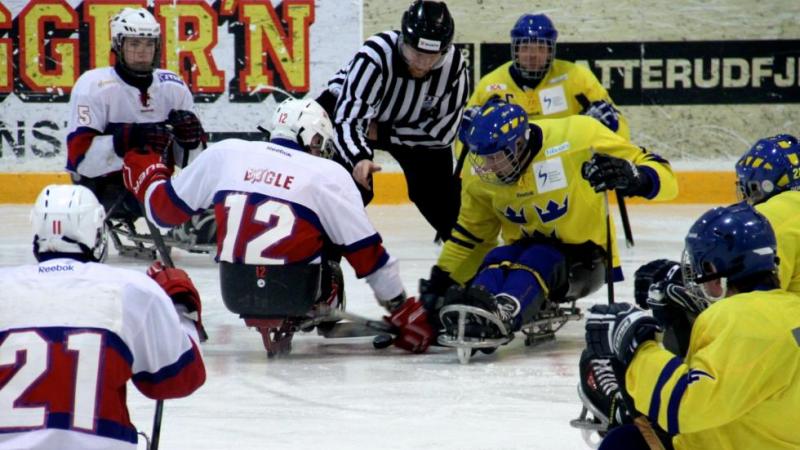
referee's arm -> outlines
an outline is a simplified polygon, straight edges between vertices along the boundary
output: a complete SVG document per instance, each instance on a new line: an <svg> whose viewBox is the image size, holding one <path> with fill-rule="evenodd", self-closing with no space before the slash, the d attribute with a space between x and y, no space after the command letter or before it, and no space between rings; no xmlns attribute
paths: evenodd
<svg viewBox="0 0 800 450"><path fill-rule="evenodd" d="M357 55L351 65L343 85L336 108L333 122L336 138L336 143L342 156L353 165L364 159L373 159L373 151L367 143L366 135L370 121L376 117L381 99L382 75L380 67L373 61L363 55Z"/></svg>
<svg viewBox="0 0 800 450"><path fill-rule="evenodd" d="M458 68L460 72L437 106L434 113L429 117L423 120L401 126L391 126L389 139L391 143L397 145L420 146L433 148L448 147L453 143L457 134L457 128L470 93L469 85L470 81L463 62Z"/></svg>

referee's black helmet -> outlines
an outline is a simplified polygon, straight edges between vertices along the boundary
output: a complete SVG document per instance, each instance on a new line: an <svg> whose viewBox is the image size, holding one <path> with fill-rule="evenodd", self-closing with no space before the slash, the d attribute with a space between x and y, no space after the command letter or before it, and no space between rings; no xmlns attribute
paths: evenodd
<svg viewBox="0 0 800 450"><path fill-rule="evenodd" d="M401 30L404 42L420 52L429 53L442 53L452 44L454 33L454 22L445 2L415 0L402 17Z"/></svg>

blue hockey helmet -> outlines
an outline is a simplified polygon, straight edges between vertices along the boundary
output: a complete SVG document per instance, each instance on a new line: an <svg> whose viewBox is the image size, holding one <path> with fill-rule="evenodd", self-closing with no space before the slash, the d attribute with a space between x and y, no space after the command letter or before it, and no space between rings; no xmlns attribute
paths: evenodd
<svg viewBox="0 0 800 450"><path fill-rule="evenodd" d="M524 14L516 22L510 32L511 42L511 50L513 65L524 78L539 80L543 78L549 70L555 57L558 32L550 19L544 14ZM547 50L544 55L534 51L527 44L541 44Z"/></svg>
<svg viewBox="0 0 800 450"><path fill-rule="evenodd" d="M531 154L526 148L530 132L527 113L520 106L508 103L499 99L492 99L480 108L465 130L460 134L469 153L471 162L477 174L485 181L502 184L509 184L518 180L523 170L529 161Z"/></svg>
<svg viewBox="0 0 800 450"><path fill-rule="evenodd" d="M683 261L685 281L699 284L718 279L734 282L757 273L774 272L778 265L775 234L768 220L747 203L742 202L726 207L717 207L703 214L691 227L685 239ZM705 296L713 300L721 296L713 297L704 288Z"/></svg>
<svg viewBox="0 0 800 450"><path fill-rule="evenodd" d="M735 166L737 177L737 192L740 200L745 200L752 205L762 202L779 193L788 190L800 190L800 146L796 137L786 134L782 134L758 140L738 161Z"/></svg>

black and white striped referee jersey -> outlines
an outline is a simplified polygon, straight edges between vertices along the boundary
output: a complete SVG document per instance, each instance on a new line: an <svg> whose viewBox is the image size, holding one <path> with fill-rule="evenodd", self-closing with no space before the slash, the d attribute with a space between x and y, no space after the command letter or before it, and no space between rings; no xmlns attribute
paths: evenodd
<svg viewBox="0 0 800 450"><path fill-rule="evenodd" d="M416 79L410 75L401 54L398 41L402 38L399 31L387 31L375 35L368 39L351 61L336 73L329 82L327 89L338 97L333 122L337 149L352 165L361 160L373 158L373 150L368 146L366 138L369 123L378 120L380 139L392 145L422 148L447 148L454 142L464 106L470 95L470 83L464 59L454 45L424 78Z"/></svg>

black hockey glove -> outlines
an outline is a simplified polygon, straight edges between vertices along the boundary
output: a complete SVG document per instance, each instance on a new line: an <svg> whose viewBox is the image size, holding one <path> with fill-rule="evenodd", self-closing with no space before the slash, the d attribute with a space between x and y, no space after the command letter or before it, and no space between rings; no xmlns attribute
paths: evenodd
<svg viewBox="0 0 800 450"><path fill-rule="evenodd" d="M431 312L434 316L438 315L438 310L441 308L444 296L449 287L458 284L450 278L450 274L437 266L432 266L431 273L429 279L421 279L419 284L420 300L424 303L427 310Z"/></svg>
<svg viewBox="0 0 800 450"><path fill-rule="evenodd" d="M692 326L697 316L708 306L708 302L702 294L679 284L665 281L652 284L650 288L647 303L652 310L654 317L664 329L662 342L665 348L677 355L685 355L688 349Z"/></svg>
<svg viewBox="0 0 800 450"><path fill-rule="evenodd" d="M636 303L641 308L648 309L648 292L652 284L663 281L683 285L682 273L680 263L666 259L658 259L649 262L639 267L634 274L634 295Z"/></svg>
<svg viewBox="0 0 800 450"><path fill-rule="evenodd" d="M651 185L649 177L640 171L634 163L628 160L598 153L582 165L582 177L587 180L597 193L608 190L615 190L624 196L645 195L650 191Z"/></svg>
<svg viewBox="0 0 800 450"><path fill-rule="evenodd" d="M654 339L657 332L662 330L656 319L648 315L642 310L629 303L617 303L610 305L594 305L590 308L586 324L586 336L587 347L600 357L614 357L626 367L630 364L637 349L645 341Z"/></svg>
<svg viewBox="0 0 800 450"><path fill-rule="evenodd" d="M603 100L593 102L581 112L581 114L595 118L612 131L615 132L619 129L619 111L610 103Z"/></svg>
<svg viewBox="0 0 800 450"><path fill-rule="evenodd" d="M206 137L205 132L198 118L193 112L184 110L171 110L167 119L167 123L173 127L173 132L178 143L186 150L192 150L198 147L200 143L206 141Z"/></svg>
<svg viewBox="0 0 800 450"><path fill-rule="evenodd" d="M113 134L113 141L114 151L121 159L128 151L136 149L143 151L146 144L149 145L152 151L163 155L167 152L174 138L173 134L164 123L124 123L111 125L107 130L107 134Z"/></svg>

